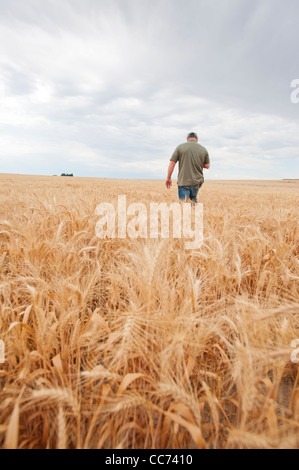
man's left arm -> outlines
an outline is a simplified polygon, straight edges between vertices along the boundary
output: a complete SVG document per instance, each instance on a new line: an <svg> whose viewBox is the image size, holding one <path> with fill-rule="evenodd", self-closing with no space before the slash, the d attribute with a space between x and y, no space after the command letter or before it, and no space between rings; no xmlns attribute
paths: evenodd
<svg viewBox="0 0 299 470"><path fill-rule="evenodd" d="M208 152L206 150L206 154L204 163L203 168L208 169L210 168L210 160Z"/></svg>

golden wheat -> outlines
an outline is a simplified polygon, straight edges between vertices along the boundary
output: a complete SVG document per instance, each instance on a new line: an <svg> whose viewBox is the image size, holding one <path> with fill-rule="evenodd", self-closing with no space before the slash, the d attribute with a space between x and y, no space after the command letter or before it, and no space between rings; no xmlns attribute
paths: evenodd
<svg viewBox="0 0 299 470"><path fill-rule="evenodd" d="M299 448L299 365L291 361L291 342L299 337L298 254L298 182L205 182L199 194L199 201L204 203L204 242L200 249L186 250L182 239L98 239L95 234L96 206L103 201L117 204L117 195L126 194L128 203L177 202L176 187L167 192L162 181L129 181L87 178L40 177L16 175L0 175L0 338L5 343L5 362L0 365L0 446L7 448L271 448Z"/></svg>

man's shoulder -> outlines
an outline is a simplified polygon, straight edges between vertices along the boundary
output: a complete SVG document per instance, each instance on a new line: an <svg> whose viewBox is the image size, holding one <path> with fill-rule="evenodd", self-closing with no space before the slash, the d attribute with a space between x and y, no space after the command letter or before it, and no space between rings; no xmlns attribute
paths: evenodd
<svg viewBox="0 0 299 470"><path fill-rule="evenodd" d="M178 149L190 149L191 147L194 148L194 147L202 151L207 152L207 150L204 146L197 142L193 141L194 142L186 142L182 143L177 146Z"/></svg>
<svg viewBox="0 0 299 470"><path fill-rule="evenodd" d="M194 150L194 148L201 154L208 154L208 152L206 148L202 145L197 142L193 141L195 142L184 142L180 144L176 147L175 152L183 153Z"/></svg>
<svg viewBox="0 0 299 470"><path fill-rule="evenodd" d="M201 149L206 150L206 149L203 145L198 142L193 142L196 146L197 148Z"/></svg>
<svg viewBox="0 0 299 470"><path fill-rule="evenodd" d="M184 142L180 144L176 147L178 148L176 149L181 150L188 148L190 148L189 142Z"/></svg>

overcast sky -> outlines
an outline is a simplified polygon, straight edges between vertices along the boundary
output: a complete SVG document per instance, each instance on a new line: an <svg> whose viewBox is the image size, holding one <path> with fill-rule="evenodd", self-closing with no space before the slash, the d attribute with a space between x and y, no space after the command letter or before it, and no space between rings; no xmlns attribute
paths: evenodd
<svg viewBox="0 0 299 470"><path fill-rule="evenodd" d="M206 179L238 179L299 178L299 103L291 102L291 82L299 76L298 46L299 42L299 0L0 0L0 172L50 175L65 172L80 176L127 178L165 178L169 160L176 146L184 141L189 131L197 131L200 143L210 152L211 169L205 172Z"/></svg>

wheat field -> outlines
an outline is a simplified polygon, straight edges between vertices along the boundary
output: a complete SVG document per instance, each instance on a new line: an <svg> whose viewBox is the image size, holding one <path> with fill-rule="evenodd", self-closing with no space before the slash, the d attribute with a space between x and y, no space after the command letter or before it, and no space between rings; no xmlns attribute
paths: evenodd
<svg viewBox="0 0 299 470"><path fill-rule="evenodd" d="M299 338L299 242L298 217L299 181L206 181L199 193L198 201L204 204L204 243L199 249L185 250L183 239L99 239L95 233L97 204L105 201L116 205L118 194L126 194L128 203L177 202L176 183L168 192L163 181L140 181L1 174L0 182L0 337L5 347L5 360L0 365L0 444L1 448L138 449L190 449L299 448L299 364L291 360L292 341Z"/></svg>

